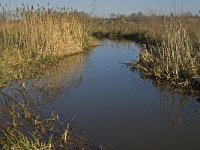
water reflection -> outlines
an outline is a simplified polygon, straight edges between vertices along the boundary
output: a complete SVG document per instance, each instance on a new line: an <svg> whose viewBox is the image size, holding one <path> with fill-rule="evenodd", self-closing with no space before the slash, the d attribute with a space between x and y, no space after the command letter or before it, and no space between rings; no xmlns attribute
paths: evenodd
<svg viewBox="0 0 200 150"><path fill-rule="evenodd" d="M133 51L133 58L132 56L133 60L134 61L135 61L139 59L138 55L139 57L139 54L140 48L137 47L140 47L140 45L135 43L134 44L133 46L133 42L128 40L120 39L114 39L112 40L102 40L103 46L106 47L111 48L116 50L116 52L117 54L117 51L121 51L122 49L127 52L128 51ZM128 62L126 63L130 63L132 62ZM137 48L135 48L136 46Z"/></svg>
<svg viewBox="0 0 200 150"><path fill-rule="evenodd" d="M43 76L38 79L33 81L33 85L39 89L42 89L46 91L46 93L50 94L50 98L48 95L48 100L54 100L58 99L59 96L65 94L65 96L69 95L71 90L71 88L76 88L80 86L82 79L84 62L87 57L84 57L84 54L79 54L69 57L62 61L56 66L52 68ZM43 96L42 100L46 99L46 95ZM35 95L39 95L39 93L35 93Z"/></svg>
<svg viewBox="0 0 200 150"><path fill-rule="evenodd" d="M178 94L177 92L172 90L168 91L164 89L159 89L160 95L160 108L162 112L167 111L168 120L170 125L172 128L176 128L177 126L181 124L182 120L182 117L184 109L187 105L188 102L191 98L189 96L183 95Z"/></svg>
<svg viewBox="0 0 200 150"><path fill-rule="evenodd" d="M82 80L84 63L89 57L91 53L90 51L83 54L78 54L67 58L62 60L55 66L48 70L47 70L45 74L34 79L29 80L26 82L14 82L10 83L9 87L0 90L0 122L2 123L0 126L0 136L4 138L4 131L11 132L14 137L15 130L17 135L21 133L31 138L33 137L37 137L43 142L49 141L48 137L51 137L53 133L53 142L56 142L58 147L61 146L59 142L62 142L62 135L66 132L70 139L67 143L70 147L84 148L89 149L93 147L97 149L95 144L87 140L84 136L74 125L72 120L66 116L62 119L59 119L62 117L59 111L55 111L49 103L54 102L60 99L61 95L65 98L70 94L71 89L76 88L80 86ZM57 139L61 138L60 140Z"/></svg>
<svg viewBox="0 0 200 150"><path fill-rule="evenodd" d="M48 70L45 74L34 79L29 80L26 82L11 83L10 86L3 89L1 89L1 102L6 99L11 99L19 102L26 103L36 103L40 102L44 103L44 101L51 101L59 99L60 95L65 95L65 97L70 94L71 88L76 88L80 86L82 80L84 61L86 61L90 53L91 52L88 52L86 57L86 54L79 54L66 58L62 60L55 66Z"/></svg>
<svg viewBox="0 0 200 150"><path fill-rule="evenodd" d="M176 128L183 123L184 123L183 119L185 114L184 111L188 109L188 107L192 104L194 105L193 110L193 112L190 119L191 126L196 128L200 127L200 122L199 118L200 114L199 108L200 110L200 105L198 104L194 95L189 95L180 91L179 91L176 89L171 88L164 84L160 83L159 83L156 81L152 81L152 85L156 88L160 96L160 112L162 113L166 113L170 127L175 128ZM144 76L143 79L147 80Z"/></svg>
<svg viewBox="0 0 200 150"><path fill-rule="evenodd" d="M192 122L191 122L194 128L200 128L200 106L199 105L195 107L197 108L194 110Z"/></svg>
<svg viewBox="0 0 200 150"><path fill-rule="evenodd" d="M24 106L30 109L35 111L32 112L38 112L36 113L44 119L50 118L52 112L56 111L59 116L60 120L66 124L70 123L72 127L74 123L70 116L67 116L67 113L63 118L63 114L57 110L54 109L53 102L60 99L60 97L65 98L69 95L72 88L78 88L80 85L82 80L84 63L89 57L92 52L88 52L83 54L78 54L64 59L60 61L57 65L46 71L46 73L34 79L29 80L26 82L16 82L10 83L10 86L0 90L0 109L1 107L0 113L6 112L7 110L9 111L12 107L17 106ZM5 121L5 115L1 114L0 119L1 122L7 123L11 122L9 120Z"/></svg>

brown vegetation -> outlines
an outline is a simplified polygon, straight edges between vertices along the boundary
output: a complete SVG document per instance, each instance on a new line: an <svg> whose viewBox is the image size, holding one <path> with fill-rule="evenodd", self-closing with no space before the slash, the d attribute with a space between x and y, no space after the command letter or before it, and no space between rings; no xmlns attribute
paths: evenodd
<svg viewBox="0 0 200 150"><path fill-rule="evenodd" d="M87 25L89 21L87 17L84 17L75 11L69 11L64 8L47 8L41 7L36 9L23 6L22 8L17 8L14 12L9 11L5 8L1 7L0 14L0 68L0 88L6 86L10 81L17 80L25 80L42 72L57 62L60 58L84 51L84 49L89 48L89 46L97 44L95 40L91 36L90 30ZM10 90L6 88L9 94L5 94L1 89L0 96L0 119L1 123L0 128L0 149L67 149L71 147L75 147L78 149L83 148L87 149L91 146L87 139L76 131L68 126L64 125L60 122L56 113L51 110L48 110L53 114L48 118L44 118L40 116L38 109L34 107L34 104L30 106L30 101L31 97L28 96L28 99L23 99L26 92L27 93L25 85L23 81L20 89L12 89L13 91L20 92L21 96L17 94L11 95ZM70 73L73 70L68 68ZM83 61L79 60L80 64Z"/></svg>
<svg viewBox="0 0 200 150"><path fill-rule="evenodd" d="M154 14L152 15L146 16L141 13L136 14L138 15L125 16L121 15L113 17L109 19L96 19L94 24L95 28L95 36L106 37L112 38L115 37L119 37L136 40L140 43L144 44L140 54L139 61L133 64L133 69L139 69L142 74L157 80L165 81L172 86L183 88L191 89L191 87L195 88L199 87L200 79L199 61L200 59L200 37L199 39L200 31L200 16L187 16L184 14L178 15L171 14L167 16L165 15L158 16Z"/></svg>
<svg viewBox="0 0 200 150"><path fill-rule="evenodd" d="M0 28L0 43L1 53L0 57L1 59L0 68L1 66L0 75L0 85L11 80L19 79L23 79L34 75L44 69L59 58L68 55L74 54L83 51L83 49L91 45L95 44L94 39L90 36L90 32L86 23L87 20L80 19L79 13L74 12L70 12L63 8L59 9L43 8L36 9L27 7L22 7L24 8L19 8L14 12L11 13L2 8L1 17Z"/></svg>

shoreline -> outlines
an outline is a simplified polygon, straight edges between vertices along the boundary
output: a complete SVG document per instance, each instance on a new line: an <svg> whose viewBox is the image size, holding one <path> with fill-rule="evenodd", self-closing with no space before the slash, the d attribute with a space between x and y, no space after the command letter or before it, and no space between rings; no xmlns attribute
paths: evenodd
<svg viewBox="0 0 200 150"><path fill-rule="evenodd" d="M149 54L150 49L155 46L161 46L162 40L149 37L147 37L144 32L131 33L127 34L119 33L119 34L108 32L96 32L92 35L96 38L102 39L107 38L112 40L113 39L121 39L130 40L135 42L144 46L148 53L146 54L142 52L144 52L144 48L141 48L139 60L136 62L132 62L131 69L132 71L136 70L140 72L140 73L145 79L149 79L156 83L158 83L162 85L160 86L165 86L173 90L176 90L181 93L191 95L198 97L200 97L200 93L198 90L200 87L200 79L199 79L195 77L193 78L181 77L177 79L173 79L169 78L164 74L159 76L159 77L153 74L152 71L151 67L153 62L145 62L140 58L142 57L146 57L146 55L149 60L154 56L150 55ZM192 45L196 48L198 48L198 45Z"/></svg>

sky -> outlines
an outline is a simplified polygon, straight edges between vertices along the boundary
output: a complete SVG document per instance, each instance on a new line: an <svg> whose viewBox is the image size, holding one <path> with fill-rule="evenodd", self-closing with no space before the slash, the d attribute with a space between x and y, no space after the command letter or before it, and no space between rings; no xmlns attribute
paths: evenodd
<svg viewBox="0 0 200 150"><path fill-rule="evenodd" d="M35 5L38 4L43 5L47 5L49 1L49 3L53 6L57 5L58 6L67 6L71 8L76 9L79 11L84 11L88 13L93 13L93 15L95 15L103 17L108 17L112 13L129 15L132 13L136 13L139 11L141 11L147 14L150 13L154 12L159 13L167 13L176 11L180 12L181 11L185 11L183 12L189 11L195 14L199 14L200 6L200 0L0 0L0 3L5 4L6 2L9 6L9 1L10 3L10 7L20 6L22 2L23 3L31 5Z"/></svg>

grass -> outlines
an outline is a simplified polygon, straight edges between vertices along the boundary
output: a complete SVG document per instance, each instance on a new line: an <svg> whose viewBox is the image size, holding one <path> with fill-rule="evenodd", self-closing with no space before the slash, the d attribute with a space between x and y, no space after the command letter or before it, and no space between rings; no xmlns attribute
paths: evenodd
<svg viewBox="0 0 200 150"><path fill-rule="evenodd" d="M1 53L0 57L1 59L0 68L1 66L0 75L0 85L3 86L8 82L13 80L17 80L24 79L31 77L45 69L60 58L66 56L81 52L86 48L97 43L95 41L90 34L90 30L87 25L88 20L83 20L77 12L70 12L64 8L45 8L41 7L36 9L23 6L22 8L18 8L10 15L9 11L2 7L1 16L2 16L0 24L0 45Z"/></svg>

